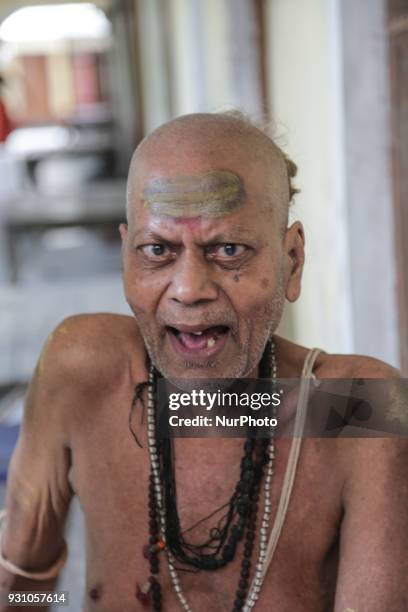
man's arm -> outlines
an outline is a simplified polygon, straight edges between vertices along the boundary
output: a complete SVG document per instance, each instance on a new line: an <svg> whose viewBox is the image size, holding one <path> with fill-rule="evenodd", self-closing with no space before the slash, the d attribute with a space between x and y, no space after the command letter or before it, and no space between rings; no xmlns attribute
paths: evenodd
<svg viewBox="0 0 408 612"><path fill-rule="evenodd" d="M339 569L336 593L335 612L405 612L408 608L408 440L406 436L398 438L355 438L342 440L345 471L345 482L343 492L344 517L341 525ZM377 364L376 371L372 372L372 364L368 363L368 368L359 368L359 375L366 378L374 377L389 379L396 377L397 372L383 364ZM386 407L391 413L395 410L395 398Z"/></svg>
<svg viewBox="0 0 408 612"><path fill-rule="evenodd" d="M44 572L52 566L65 550L64 527L70 501L73 493L67 476L71 463L70 440L70 404L78 401L75 377L75 356L62 326L54 332L45 346L28 393L20 436L11 461L6 494L6 522L1 545L2 556L16 566L27 572ZM44 591L53 589L55 579L38 581L15 575L0 565L0 592L21 590ZM1 602L0 612L19 609Z"/></svg>

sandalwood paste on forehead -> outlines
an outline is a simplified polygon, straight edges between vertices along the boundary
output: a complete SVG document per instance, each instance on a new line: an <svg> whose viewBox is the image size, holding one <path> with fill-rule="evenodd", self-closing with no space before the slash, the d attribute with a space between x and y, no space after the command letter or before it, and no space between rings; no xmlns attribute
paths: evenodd
<svg viewBox="0 0 408 612"><path fill-rule="evenodd" d="M231 213L243 205L245 201L245 192L242 180L235 174L229 171L213 171L204 174L171 178L159 178L148 182L143 192L144 205L149 209L152 214L163 215L174 217L191 217L204 216L220 217Z"/></svg>

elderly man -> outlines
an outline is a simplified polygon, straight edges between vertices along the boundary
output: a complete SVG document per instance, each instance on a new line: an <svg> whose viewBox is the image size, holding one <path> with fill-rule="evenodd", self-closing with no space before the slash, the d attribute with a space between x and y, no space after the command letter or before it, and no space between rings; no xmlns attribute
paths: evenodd
<svg viewBox="0 0 408 612"><path fill-rule="evenodd" d="M275 376L282 378L397 377L392 367L368 357L332 355L295 345L274 334L286 300L293 302L299 296L304 253L304 233L299 221L287 226L295 166L263 132L237 116L198 114L179 118L154 131L136 150L129 173L128 224L121 226L125 294L135 318L103 314L73 317L60 325L46 344L29 391L21 435L11 465L1 550L0 582L2 590L50 590L65 557L64 524L72 495L79 497L86 521L87 581L84 612L128 612L146 609L171 611L183 610L224 612L255 609L266 612L402 612L408 609L408 531L407 442L400 439L303 439L278 438L275 443L236 438L176 438L172 445L159 440L154 425L158 373L168 380ZM300 396L297 411L304 412L307 406ZM148 414L141 420L142 403Z"/></svg>

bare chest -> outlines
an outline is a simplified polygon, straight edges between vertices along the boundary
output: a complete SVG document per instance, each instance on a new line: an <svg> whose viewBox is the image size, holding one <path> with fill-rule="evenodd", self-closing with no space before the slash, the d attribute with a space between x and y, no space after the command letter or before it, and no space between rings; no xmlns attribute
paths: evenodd
<svg viewBox="0 0 408 612"><path fill-rule="evenodd" d="M148 541L148 488L149 464L144 434L140 429L143 449L138 448L129 432L124 412L123 418L107 419L105 425L93 429L85 427L78 433L73 450L74 464L73 479L85 516L87 544L87 589L84 607L85 612L131 612L144 609L135 597L137 586L144 584L149 575L149 566L143 555L143 547ZM333 597L336 568L336 540L340 521L339 484L332 468L329 473L328 466L334 440L316 441L305 439L290 503L274 556L265 579L260 598L255 609L269 611L272 603L277 612L290 609L318 612L328 610ZM178 440L175 445L175 457L178 513L185 539L195 544L205 541L222 516L222 507L228 503L238 478L243 440ZM224 612L232 610L240 576L243 546L239 546L234 559L228 566L215 572L179 572L182 588L193 612L203 612L209 609ZM290 440L281 440L277 442L275 470L271 495L272 510L270 522L273 526L279 504L290 444ZM160 582L162 586L164 611L182 610L171 584L165 554L160 559ZM256 563L258 547L256 542L251 563ZM261 498L258 520L262 517L263 498Z"/></svg>

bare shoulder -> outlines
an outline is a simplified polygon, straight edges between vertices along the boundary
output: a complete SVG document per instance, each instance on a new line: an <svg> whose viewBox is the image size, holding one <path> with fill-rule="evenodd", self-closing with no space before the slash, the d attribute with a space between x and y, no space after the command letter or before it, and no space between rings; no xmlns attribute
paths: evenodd
<svg viewBox="0 0 408 612"><path fill-rule="evenodd" d="M107 385L117 383L119 376L130 375L134 381L144 376L145 366L145 355L144 344L135 321L132 317L107 313L76 315L65 319L51 334L47 340L40 358L37 368L36 376L45 379L52 377L59 381L64 380L66 385L73 382L74 388L81 389L92 387L103 382L105 390Z"/></svg>
<svg viewBox="0 0 408 612"><path fill-rule="evenodd" d="M331 354L322 352L320 355L316 365L316 375L326 378L376 378L380 379L399 378L400 374L399 370L379 359L364 355L342 354Z"/></svg>
<svg viewBox="0 0 408 612"><path fill-rule="evenodd" d="M364 441L369 439L369 445L384 448L388 447L387 443L382 446L373 440L383 437L390 438L394 436L400 437L403 432L408 430L408 421L405 408L406 404L404 397L406 393L406 387L399 371L384 361L372 357L361 355L339 355L322 353L319 365L315 372L317 377L323 379L344 379L348 382L345 388L351 389L356 398L365 409L358 409L347 417L347 424L343 430L342 437L354 440L350 445L354 448L366 448ZM357 384L349 387L350 379L358 379ZM360 384L365 380L367 384Z"/></svg>
<svg viewBox="0 0 408 612"><path fill-rule="evenodd" d="M372 479L373 472L385 480L386 474L393 474L392 492L383 488L384 494L390 496L399 488L397 483L405 479L408 466L408 420L406 412L405 388L400 371L384 361L364 355L340 355L323 353L317 375L322 378L373 379L373 384L366 386L367 399L372 411L370 418L366 421L357 418L353 420L344 428L342 436L337 440L338 460L344 474L344 503L347 505L363 498L372 499L373 503L380 503L380 499L376 497L378 489ZM395 508L397 512L398 501L395 500Z"/></svg>
<svg viewBox="0 0 408 612"><path fill-rule="evenodd" d="M340 354L328 353L322 350L318 355L315 363L314 372L317 377L326 378L400 378L400 372L395 368L385 362L375 358L363 355L351 354ZM309 351L306 347L299 345L281 337L275 335L275 340L277 344L279 361L283 362L284 377L296 377L300 375L307 355Z"/></svg>

